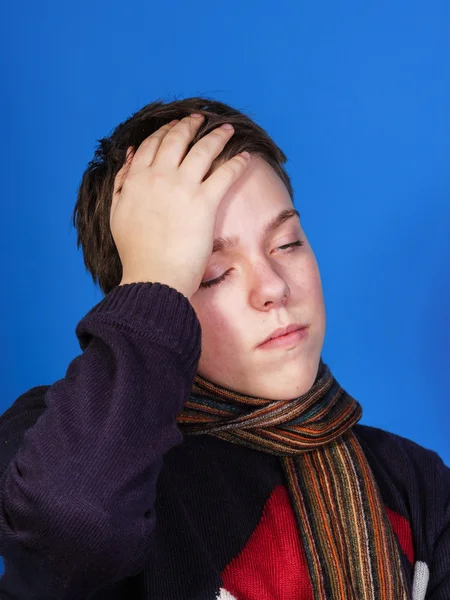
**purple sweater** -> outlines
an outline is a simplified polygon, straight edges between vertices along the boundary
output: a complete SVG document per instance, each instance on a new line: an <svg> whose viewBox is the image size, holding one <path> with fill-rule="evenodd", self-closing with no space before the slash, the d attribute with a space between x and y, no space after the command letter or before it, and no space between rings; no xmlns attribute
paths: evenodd
<svg viewBox="0 0 450 600"><path fill-rule="evenodd" d="M211 436L182 436L175 420L191 390L201 351L201 328L194 309L185 296L165 284L139 283L115 288L81 320L76 329L82 353L70 363L65 377L52 385L35 387L19 397L0 418L0 555L4 557L5 573L0 579L0 600L74 599L116 600L158 598L170 600L207 600L222 597L253 600L251 575L239 576L234 558L242 552L261 523L261 516L270 499L274 519L289 509L284 499L284 482L278 458L230 444ZM359 424L354 428L373 471L397 537L416 600L422 586L432 600L450 599L450 471L435 453L403 438ZM293 534L274 536L271 545L293 557L298 541ZM310 598L301 553L290 566L303 582L295 593L297 598Z"/></svg>

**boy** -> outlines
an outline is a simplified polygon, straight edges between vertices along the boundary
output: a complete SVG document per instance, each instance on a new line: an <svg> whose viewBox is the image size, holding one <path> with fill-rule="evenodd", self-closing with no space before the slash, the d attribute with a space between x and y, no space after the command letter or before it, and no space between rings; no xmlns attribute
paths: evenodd
<svg viewBox="0 0 450 600"><path fill-rule="evenodd" d="M0 553L4 556L5 574L0 580L0 598L213 600L450 599L450 471L436 454L389 432L358 424L362 406L340 386L320 357L325 333L325 310L318 266L294 206L292 186L284 169L285 156L265 132L243 114L222 103L197 97L174 102L149 104L119 126L100 145L81 182L73 217L86 266L106 296L76 326L82 354L69 365L65 378L49 386L39 386L21 395L0 419Z"/></svg>

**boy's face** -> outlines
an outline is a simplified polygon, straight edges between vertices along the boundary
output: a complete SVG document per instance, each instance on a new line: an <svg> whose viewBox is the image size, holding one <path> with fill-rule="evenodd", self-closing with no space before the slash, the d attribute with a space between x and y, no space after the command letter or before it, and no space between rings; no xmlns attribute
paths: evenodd
<svg viewBox="0 0 450 600"><path fill-rule="evenodd" d="M232 269L225 280L209 288L200 287L190 299L202 327L202 349L198 369L199 375L221 386L247 395L276 400L291 399L307 392L315 381L325 334L326 320L321 280L317 262L297 216L292 217L264 238L262 233L264 224L284 210L293 208L288 191L273 169L259 157L252 157L245 173L224 196L217 213L214 237L240 236L240 243L235 248L212 253L205 271L202 282L213 280ZM292 323L308 324L307 337L295 344L278 348L257 348L275 329L285 327ZM304 246L277 249L300 239Z"/></svg>

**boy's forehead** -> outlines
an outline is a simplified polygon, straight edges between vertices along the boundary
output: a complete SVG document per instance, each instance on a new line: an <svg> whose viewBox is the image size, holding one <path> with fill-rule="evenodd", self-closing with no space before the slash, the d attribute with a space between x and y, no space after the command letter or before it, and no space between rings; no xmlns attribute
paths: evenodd
<svg viewBox="0 0 450 600"><path fill-rule="evenodd" d="M215 237L213 245L212 253L225 252L243 244L242 239L253 233L258 237L264 238L281 226L284 222L292 220L298 224L300 217L298 210L294 207L289 192L281 179L274 170L265 160L258 156L252 156L250 162L243 175L231 186L219 205L216 217Z"/></svg>
<svg viewBox="0 0 450 600"><path fill-rule="evenodd" d="M247 219L248 215L254 216L259 214L264 220L273 219L282 208L291 208L293 204L290 194L284 183L273 168L263 159L258 156L252 156L249 164L242 175L234 182L225 194L219 206L216 222L227 221L230 231L235 220L241 218Z"/></svg>

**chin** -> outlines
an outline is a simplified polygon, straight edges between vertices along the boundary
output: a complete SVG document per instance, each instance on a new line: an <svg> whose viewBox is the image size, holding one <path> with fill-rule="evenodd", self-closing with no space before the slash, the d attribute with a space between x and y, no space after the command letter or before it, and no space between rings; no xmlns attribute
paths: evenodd
<svg viewBox="0 0 450 600"><path fill-rule="evenodd" d="M293 372L288 370L280 374L278 381L274 386L274 378L276 382L276 376L271 378L271 383L266 388L267 393L261 397L271 398L275 400L283 400L294 399L307 393L313 385L316 379L319 360L316 365L311 370L307 364L305 368L297 369ZM285 384L281 383L284 379Z"/></svg>
<svg viewBox="0 0 450 600"><path fill-rule="evenodd" d="M311 386L296 386L294 389L293 387L274 391L274 393L268 394L265 396L269 399L272 399L277 401L288 400L292 400L307 393Z"/></svg>

